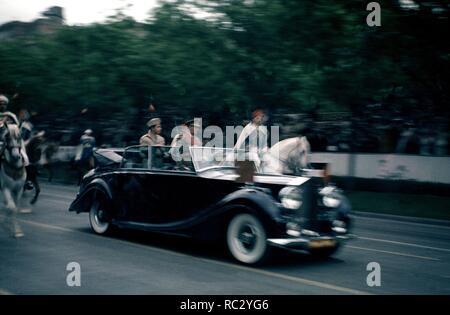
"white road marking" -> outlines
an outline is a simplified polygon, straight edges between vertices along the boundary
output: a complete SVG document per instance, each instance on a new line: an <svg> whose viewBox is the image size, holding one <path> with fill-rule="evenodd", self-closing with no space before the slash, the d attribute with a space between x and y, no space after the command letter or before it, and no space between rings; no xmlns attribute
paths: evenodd
<svg viewBox="0 0 450 315"><path fill-rule="evenodd" d="M0 295L12 295L14 294L4 289L1 289L0 287Z"/></svg>
<svg viewBox="0 0 450 315"><path fill-rule="evenodd" d="M350 294L363 295L370 295L372 293L339 286L317 281L268 271L232 264L233 263L222 262L210 259L197 257L191 255L183 254L173 251L159 248L148 245L137 244L132 242L113 238L103 238L106 240L111 240L115 242L119 242L129 246L131 245L143 249L150 250L173 255L187 257L206 262L224 266L255 273L267 276L303 284ZM66 232L82 233L84 235L88 235L97 237L101 237L94 234L88 234L72 229L57 226L33 221L18 219L23 223L46 229L51 229Z"/></svg>
<svg viewBox="0 0 450 315"><path fill-rule="evenodd" d="M287 275L273 272L259 269L254 269L249 267L218 261L208 259L204 258L197 258L201 260L219 265L231 267L237 269L257 273L271 277L273 277L291 281L307 285L314 286L326 289L338 291L343 292L348 294L361 295L374 295L371 293L367 292L334 285L322 282Z"/></svg>
<svg viewBox="0 0 450 315"><path fill-rule="evenodd" d="M450 230L449 226L426 223L413 222L403 221L393 219L389 219L370 217L364 217L357 214L353 216L359 221L372 221L370 222L376 221L391 222L395 222L395 224L404 225L409 225L425 227L429 227L435 229L443 229Z"/></svg>
<svg viewBox="0 0 450 315"><path fill-rule="evenodd" d="M64 199L68 201L68 203L72 202L75 198L76 194L75 194L72 196L58 194L54 194L43 192L41 192L39 196L53 197L57 197L61 199Z"/></svg>
<svg viewBox="0 0 450 315"><path fill-rule="evenodd" d="M435 250L439 251L450 252L450 249L443 248L433 247L422 245L410 243L408 243L396 241L381 239L365 237L358 236L358 239L373 241L389 243L393 244L402 245L420 248Z"/></svg>
<svg viewBox="0 0 450 315"><path fill-rule="evenodd" d="M38 227L46 229L51 229L66 232L80 232L72 229L71 229L48 224L36 222L37 221L32 221L28 220L18 219L20 222Z"/></svg>
<svg viewBox="0 0 450 315"><path fill-rule="evenodd" d="M46 200L44 201L49 203L63 205L64 208L68 209L68 208L70 204L70 202L68 201L64 201L56 199L44 199ZM36 205L32 205L34 210L36 207ZM39 203L39 200L38 201Z"/></svg>
<svg viewBox="0 0 450 315"><path fill-rule="evenodd" d="M422 259L426 260L439 261L440 259L429 257L424 256L420 256L409 254L397 252L387 251L383 250L373 249L369 248L347 245L344 247L354 249L370 251L383 253L388 254L390 254L400 256L410 257L415 258Z"/></svg>

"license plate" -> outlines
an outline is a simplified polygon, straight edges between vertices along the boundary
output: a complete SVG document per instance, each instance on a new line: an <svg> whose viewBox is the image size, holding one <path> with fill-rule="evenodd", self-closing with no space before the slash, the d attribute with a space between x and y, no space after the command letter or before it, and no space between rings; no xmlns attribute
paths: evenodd
<svg viewBox="0 0 450 315"><path fill-rule="evenodd" d="M332 239L325 239L321 240L314 240L310 241L309 247L312 248L321 248L332 247L336 246L336 240Z"/></svg>

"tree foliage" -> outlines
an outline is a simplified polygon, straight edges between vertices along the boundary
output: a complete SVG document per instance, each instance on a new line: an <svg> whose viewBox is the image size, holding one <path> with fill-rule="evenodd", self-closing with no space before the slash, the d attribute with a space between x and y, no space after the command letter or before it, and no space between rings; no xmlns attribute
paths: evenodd
<svg viewBox="0 0 450 315"><path fill-rule="evenodd" d="M224 111L245 114L254 106L268 107L272 110L301 112L310 110L329 111L353 110L362 104L383 100L393 95L407 106L424 106L431 111L448 113L449 68L448 9L435 13L440 1L418 1L421 9L405 10L395 1L382 1L382 26L373 28L366 25L366 3L354 0L333 1L325 0L238 0L205 1L195 0L163 1L150 16L147 23L139 23L120 13L105 23L82 26L66 26L51 35L36 35L0 42L0 90L8 94L20 93L17 106L26 106L40 112L76 111L88 107L99 112L126 111L144 107L152 100L158 107L203 114ZM206 12L211 14L205 18L196 18L191 12Z"/></svg>

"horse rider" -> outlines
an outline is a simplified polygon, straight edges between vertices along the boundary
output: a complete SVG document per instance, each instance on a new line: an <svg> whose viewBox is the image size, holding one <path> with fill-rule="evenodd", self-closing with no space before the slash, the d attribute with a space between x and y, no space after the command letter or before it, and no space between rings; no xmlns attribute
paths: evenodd
<svg viewBox="0 0 450 315"><path fill-rule="evenodd" d="M248 155L250 159L255 161L258 165L260 163L262 155L268 151L268 132L267 127L262 125L265 119L265 115L264 111L260 109L256 109L252 114L252 121L245 126L243 130L239 136L237 141L234 147L235 150L244 150Z"/></svg>
<svg viewBox="0 0 450 315"><path fill-rule="evenodd" d="M165 144L165 139L160 135L162 130L161 123L161 119L159 118L151 118L147 123L148 128L149 128L147 133L140 138L140 145L157 146L164 146Z"/></svg>
<svg viewBox="0 0 450 315"><path fill-rule="evenodd" d="M7 110L7 108L9 103L9 99L4 95L0 94L0 117L1 119L5 119L6 117L6 122L9 123L13 123L19 126L19 121L14 113L11 112Z"/></svg>
<svg viewBox="0 0 450 315"><path fill-rule="evenodd" d="M2 184L1 188L6 209L8 210L8 215L6 219L2 224L7 229L11 231L13 237L18 238L24 236L16 217L17 213L17 206L19 201L17 196L20 196L23 187L22 180L25 181L25 171L23 167L19 167L17 172L15 168L13 173L17 173L7 181L1 180ZM5 128L5 123L12 125L16 125L17 129L13 128L19 133L18 129L19 123L16 115L11 112L7 111L7 106L9 102L8 98L4 95L0 95L0 118L3 128ZM20 147L19 152L23 159L22 162L24 167L28 165L28 159L22 139L19 137ZM0 153L7 149L6 146L5 139L1 138L0 141ZM0 160L1 163L7 164L6 159L2 153ZM7 173L2 170L3 176ZM1 169L4 169L3 165ZM17 191L19 188L20 192Z"/></svg>
<svg viewBox="0 0 450 315"><path fill-rule="evenodd" d="M0 95L0 120L4 120L6 123L10 124L14 124L18 126L19 128L20 124L18 119L16 115L13 113L7 110L8 104L9 104L9 100L5 95L1 94ZM29 166L29 159L26 152L25 145L24 141L21 141L21 147L20 151L24 161L25 166ZM0 142L3 142L3 139L0 139Z"/></svg>
<svg viewBox="0 0 450 315"><path fill-rule="evenodd" d="M28 110L24 109L22 109L19 113L19 127L22 139L24 140L25 146L26 146L31 139L32 138L33 130L33 124L29 121L30 117Z"/></svg>
<svg viewBox="0 0 450 315"><path fill-rule="evenodd" d="M35 195L30 202L30 204L34 204L37 200L37 198L40 192L40 186L37 179L38 173L38 165L41 160L42 154L42 145L45 140L45 131L39 131L31 136L28 140L26 144L27 153L29 158L29 164L26 168L27 176L25 186L25 190L30 190L35 188Z"/></svg>

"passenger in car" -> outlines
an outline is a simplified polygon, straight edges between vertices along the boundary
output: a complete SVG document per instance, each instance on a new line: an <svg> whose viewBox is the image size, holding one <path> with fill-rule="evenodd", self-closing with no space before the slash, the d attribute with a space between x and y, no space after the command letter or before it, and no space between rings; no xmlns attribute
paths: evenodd
<svg viewBox="0 0 450 315"><path fill-rule="evenodd" d="M160 135L162 130L161 123L161 119L159 118L152 118L154 119L150 119L147 123L148 128L149 127L148 133L147 133L140 138L140 145L159 146L165 145L165 139Z"/></svg>

